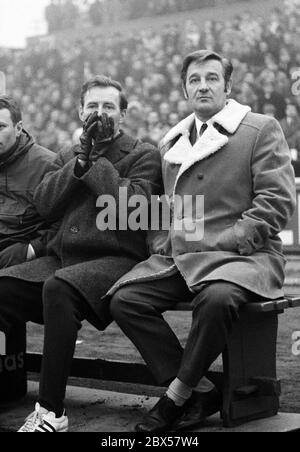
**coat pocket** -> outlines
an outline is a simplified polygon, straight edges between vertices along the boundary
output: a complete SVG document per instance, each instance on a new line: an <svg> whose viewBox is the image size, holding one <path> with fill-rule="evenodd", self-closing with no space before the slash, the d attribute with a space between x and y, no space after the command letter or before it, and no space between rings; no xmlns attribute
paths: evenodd
<svg viewBox="0 0 300 452"><path fill-rule="evenodd" d="M7 234L13 233L18 231L23 223L26 210L26 205L23 204L13 199L6 199L2 205L1 203L0 214L0 233Z"/></svg>

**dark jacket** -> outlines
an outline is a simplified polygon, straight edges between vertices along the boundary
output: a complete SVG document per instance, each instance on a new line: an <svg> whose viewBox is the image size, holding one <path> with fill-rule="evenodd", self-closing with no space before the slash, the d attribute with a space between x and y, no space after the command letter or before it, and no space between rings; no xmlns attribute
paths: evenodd
<svg viewBox="0 0 300 452"><path fill-rule="evenodd" d="M53 164L56 155L47 149L35 144L31 136L24 129L13 153L4 161L0 160L0 251L15 243L32 243L37 255L42 254L42 244L40 239L48 225L41 217L34 206L33 197L34 192L46 173L54 168Z"/></svg>
<svg viewBox="0 0 300 452"><path fill-rule="evenodd" d="M81 177L76 177L77 160L74 156L77 147L58 153L56 161L56 170L48 173L35 192L35 201L40 214L50 221L62 220L59 229L49 244L49 256L15 267L0 272L0 276L10 276L29 281L41 282L53 275L67 282L78 290L90 304L97 315L87 319L99 329L104 329L111 320L108 308L100 299L116 281L137 263L147 258L146 232L140 231L99 230L96 225L97 217L101 210L96 204L99 195L111 195L119 205L119 188L128 187L128 196L143 195L150 201L150 196L161 191L161 164L159 151L151 145L142 143L126 135L122 135L109 148L105 156L100 157L92 167Z"/></svg>

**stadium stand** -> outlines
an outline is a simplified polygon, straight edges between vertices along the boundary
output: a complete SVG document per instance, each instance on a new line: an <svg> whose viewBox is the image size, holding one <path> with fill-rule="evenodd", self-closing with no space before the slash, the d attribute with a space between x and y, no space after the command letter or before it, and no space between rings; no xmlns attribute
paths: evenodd
<svg viewBox="0 0 300 452"><path fill-rule="evenodd" d="M108 35L105 28L99 27L96 36L94 27L89 26L90 33L79 35L74 33L59 35L59 39L52 39L53 35L31 42L25 50L0 49L0 70L5 71L7 91L22 103L25 123L41 144L55 151L79 138L76 132L80 126L76 102L80 87L86 78L97 73L104 73L123 82L130 100L126 129L145 140L157 143L169 128L189 113L187 105L182 96L179 74L183 55L198 48L211 48L226 55L232 59L235 69L235 79L233 97L243 103L251 105L253 111L274 115L286 125L293 122L294 137L289 141L296 162L300 150L300 124L299 120L300 92L300 9L300 0L290 0L280 8L275 8L267 18L245 10L245 0L242 12L229 17L222 13L220 8L215 8L222 20L206 20L204 7L199 17L189 13L183 17L194 17L182 22L183 13L169 15L169 26L153 27L166 11L147 10L147 14L160 14L159 18L147 19L140 30L131 26L135 21L123 23ZM181 3L174 0L163 2L146 2L151 10L151 4L169 5L169 11L176 11L175 3ZM208 2L191 0L183 3L190 8L204 6ZM286 110L286 104L294 103L296 108ZM290 118L286 114L294 110L299 113ZM127 0L117 0L124 4ZM131 5L138 0L130 0Z"/></svg>
<svg viewBox="0 0 300 452"><path fill-rule="evenodd" d="M144 17L151 17L203 8L236 2L237 0L158 0L63 0L50 0L45 11L45 16L48 26L48 32L51 33L59 30L71 28L78 25L83 19L87 18L92 25L98 25L104 23L109 23L127 19L129 20Z"/></svg>

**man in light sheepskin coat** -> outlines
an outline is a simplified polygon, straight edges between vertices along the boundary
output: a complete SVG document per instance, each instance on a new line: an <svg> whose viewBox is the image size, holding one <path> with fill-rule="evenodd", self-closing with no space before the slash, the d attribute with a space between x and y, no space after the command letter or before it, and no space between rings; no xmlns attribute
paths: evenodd
<svg viewBox="0 0 300 452"><path fill-rule="evenodd" d="M157 432L190 428L220 409L220 398L216 388L202 381L202 391L195 390L211 365L224 349L241 307L257 298L275 299L282 296L285 260L282 251L282 244L278 235L286 225L295 208L295 183L289 150L278 122L272 118L251 112L250 108L228 99L232 84L232 63L213 52L202 49L187 56L183 63L182 79L185 96L194 112L171 130L161 142L161 151L165 192L171 204L172 218L171 227L154 242L155 252L146 262L139 264L112 288L111 312L118 324L139 350L158 383L171 383L165 395L136 427L137 432ZM184 350L161 314L172 307L175 302L192 303L193 311L192 324ZM203 209L179 202L186 195L205 197Z"/></svg>

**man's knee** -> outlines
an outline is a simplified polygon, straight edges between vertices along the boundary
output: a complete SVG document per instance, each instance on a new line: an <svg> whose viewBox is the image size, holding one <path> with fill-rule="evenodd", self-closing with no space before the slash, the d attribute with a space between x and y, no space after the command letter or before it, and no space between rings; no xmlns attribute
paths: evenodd
<svg viewBox="0 0 300 452"><path fill-rule="evenodd" d="M206 314L216 317L232 314L235 318L238 314L239 305L243 304L244 299L242 289L234 284L220 281L220 282L211 283L204 287L194 300L195 311L199 308L205 310Z"/></svg>
<svg viewBox="0 0 300 452"><path fill-rule="evenodd" d="M46 298L54 298L52 297L56 294L57 296L60 290L60 281L54 277L49 277L45 282L43 288L43 297Z"/></svg>
<svg viewBox="0 0 300 452"><path fill-rule="evenodd" d="M67 286L65 282L55 277L51 277L45 281L43 288L43 301L44 309L49 309L53 310L62 309L66 309L68 302L69 297L67 295L66 290L66 286Z"/></svg>
<svg viewBox="0 0 300 452"><path fill-rule="evenodd" d="M129 300L128 296L128 292L127 288L121 288L114 294L111 300L110 305L110 311L112 316L114 320L118 322L122 320L126 315Z"/></svg>

